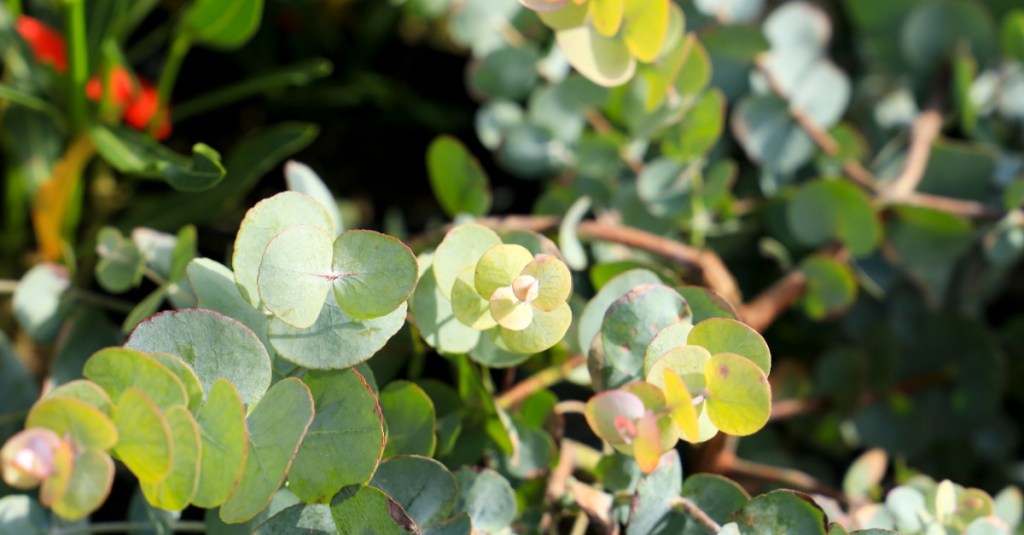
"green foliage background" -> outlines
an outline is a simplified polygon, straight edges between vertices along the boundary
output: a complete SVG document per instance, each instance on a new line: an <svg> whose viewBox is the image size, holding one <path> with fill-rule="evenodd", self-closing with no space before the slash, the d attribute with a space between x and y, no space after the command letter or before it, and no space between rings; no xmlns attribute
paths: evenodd
<svg viewBox="0 0 1024 535"><path fill-rule="evenodd" d="M437 510L408 510L409 521L434 531L568 529L586 519L595 533L620 521L630 533L700 531L691 506L745 534L753 523L772 533L824 533L825 521L917 532L933 521L961 533L977 517L1000 516L984 533L1021 532L1022 443L1024 331L1020 261L1024 243L1024 12L1014 0L682 0L649 19L637 14L658 0L559 2L536 0L251 1L8 0L0 16L3 194L0 319L0 439L16 433L40 389L78 379L87 358L100 348L122 344L135 324L161 310L209 301L256 333L243 343L270 349L274 386L301 366L322 370L334 359L289 339L321 305L301 303L294 287L255 283L263 249L254 255L252 295L218 294L240 271L236 234L249 208L285 188L306 193L328 208L321 214L297 209L293 221L324 226L273 251L289 270L307 266L293 251L321 248L325 269L339 266L326 247L345 229L376 229L401 239L419 259L419 287L397 285L386 304L329 299L317 322L381 331L376 339L346 346L346 364L368 378L349 402L372 389L381 410L361 424L388 436L371 485L341 491L295 467L287 480L295 495L276 494L259 521L293 528L304 509L296 503L332 491L309 515L348 531L346 510L380 510L403 491L386 480L390 474L422 474ZM621 354L604 342L617 328L603 310L632 287L660 282L679 288L694 322L734 313L764 335L770 350L771 420L755 434L678 447L648 476L621 452L579 462L567 490L550 496L557 460L578 443L601 452L602 442L565 401L587 401L595 392L650 378L644 350L669 321L638 305L635 315L658 327ZM444 289L432 288L445 223L487 216L497 231L543 231L559 245L519 234L531 253L557 253L573 271L572 324L562 343L533 357L508 350L494 332L448 333L422 319L447 300ZM155 83L175 128L164 143L122 125L106 104L85 101L83 61L106 68L122 64ZM74 10L84 9L84 58L73 58L65 76L37 62L14 30L12 12L29 12L75 40ZM129 474L118 472L110 501L95 518L170 521L141 501ZM353 377L318 371L284 383L277 393L304 400ZM575 31L600 40L600 9L626 11L623 27L593 59ZM480 509L492 493L515 495L516 517L500 518ZM412 259L396 248L378 258L413 275ZM664 27L667 38L652 56L637 37ZM541 376L542 389L519 399L511 386ZM582 10L578 22L534 12L552 7ZM129 348L175 352L143 334ZM223 29L213 23L227 4L243 6ZM262 396L268 385L238 386L243 402ZM374 472L353 471L335 480L364 484ZM782 487L825 496L813 507ZM308 307L301 322L281 311L293 305ZM207 328L203 320L175 316L188 328ZM972 502L971 486L990 493ZM788 517L815 527L785 526ZM206 527L223 528L212 514Z"/></svg>

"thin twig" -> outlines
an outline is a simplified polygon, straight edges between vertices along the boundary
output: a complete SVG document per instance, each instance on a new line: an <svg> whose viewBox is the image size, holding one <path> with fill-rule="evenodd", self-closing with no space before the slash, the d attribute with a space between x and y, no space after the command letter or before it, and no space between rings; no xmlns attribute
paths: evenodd
<svg viewBox="0 0 1024 535"><path fill-rule="evenodd" d="M517 384L496 398L496 402L502 409L507 409L516 405L524 400L536 391L547 388L562 381L573 370L586 362L586 357L582 355L575 355L559 365L542 370Z"/></svg>
<svg viewBox="0 0 1024 535"><path fill-rule="evenodd" d="M695 503L687 498L679 496L675 496L670 499L669 503L671 507L687 515L711 533L716 535L723 528Z"/></svg>
<svg viewBox="0 0 1024 535"><path fill-rule="evenodd" d="M941 131L942 123L941 100L938 96L931 100L928 107L917 116L912 127L911 143L903 169L900 175L886 187L883 193L887 199L900 199L908 196L915 192L925 173L933 144Z"/></svg>
<svg viewBox="0 0 1024 535"><path fill-rule="evenodd" d="M803 110L790 106L789 111L792 118L808 135L817 146L830 156L839 158L841 148L838 142L824 129L818 126ZM874 191L878 188L876 181L870 172L858 161L852 158L847 158L842 161L843 170L849 178L869 191ZM788 102L789 96L785 90L771 72L764 60L759 58L755 61L755 65L763 75L769 87L775 95Z"/></svg>

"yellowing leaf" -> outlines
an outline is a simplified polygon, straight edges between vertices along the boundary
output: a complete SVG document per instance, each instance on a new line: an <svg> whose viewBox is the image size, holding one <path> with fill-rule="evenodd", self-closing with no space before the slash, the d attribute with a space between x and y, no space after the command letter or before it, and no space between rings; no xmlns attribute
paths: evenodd
<svg viewBox="0 0 1024 535"><path fill-rule="evenodd" d="M596 84L608 87L618 86L630 81L636 70L636 61L632 56L627 46L620 40L604 36L588 25L576 27L556 32L556 38L561 49L570 64L584 76Z"/></svg>
<svg viewBox="0 0 1024 535"><path fill-rule="evenodd" d="M32 206L32 219L40 254L47 261L57 261L62 257L64 237L70 232L68 228L73 203L81 187L81 176L84 168L95 152L93 145L88 136L80 136L71 143L64 155L55 165L51 176L39 186Z"/></svg>
<svg viewBox="0 0 1024 535"><path fill-rule="evenodd" d="M490 312L497 323L507 329L517 331L527 328L533 320L533 307L529 303L518 300L511 285L497 289L490 298Z"/></svg>
<svg viewBox="0 0 1024 535"><path fill-rule="evenodd" d="M589 5L589 12L592 24L599 33L607 37L611 37L618 33L622 23L625 9L626 0L590 0Z"/></svg>
<svg viewBox="0 0 1024 535"><path fill-rule="evenodd" d="M646 412L636 424L636 437L633 444L633 450L634 456L642 472L649 474L656 469L661 456L660 433L656 415L652 412Z"/></svg>
<svg viewBox="0 0 1024 535"><path fill-rule="evenodd" d="M623 36L626 45L637 60L644 62L652 62L658 58L668 33L670 13L670 0L626 0L624 13Z"/></svg>
<svg viewBox="0 0 1024 535"><path fill-rule="evenodd" d="M664 368L663 374L666 399L671 411L671 415L683 436L688 442L695 443L699 441L700 435L698 421L698 415L692 401L692 396L679 375L670 368Z"/></svg>
<svg viewBox="0 0 1024 535"><path fill-rule="evenodd" d="M750 435L759 430L767 423L771 412L771 393L770 386L764 373L758 365L745 357L732 353L718 353L708 360L705 366L706 390L705 410L713 424L725 433L740 436Z"/></svg>

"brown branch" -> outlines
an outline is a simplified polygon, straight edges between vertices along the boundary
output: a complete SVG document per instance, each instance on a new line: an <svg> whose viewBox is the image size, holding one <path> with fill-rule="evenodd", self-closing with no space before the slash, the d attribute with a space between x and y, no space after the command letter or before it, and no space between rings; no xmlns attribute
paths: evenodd
<svg viewBox="0 0 1024 535"><path fill-rule="evenodd" d="M504 409L508 409L518 404L535 392L561 382L572 370L586 362L586 357L582 355L574 355L558 366L547 368L518 383L514 386L497 397L495 402Z"/></svg>
<svg viewBox="0 0 1024 535"><path fill-rule="evenodd" d="M929 208L972 219L995 220L1002 218L1006 213L1000 208L989 206L979 202L914 192L907 195L887 200L886 204L901 204Z"/></svg>
<svg viewBox="0 0 1024 535"><path fill-rule="evenodd" d="M932 99L928 107L916 117L911 132L912 139L904 167L900 175L888 185L884 191L884 196L888 199L902 199L913 194L924 176L931 151L932 146L941 131L942 123L941 99L937 97Z"/></svg>
<svg viewBox="0 0 1024 535"><path fill-rule="evenodd" d="M744 459L734 458L726 475L732 477L746 477L782 483L788 486L828 496L839 501L845 501L845 495L839 490L822 483L812 476L802 471L749 461Z"/></svg>
<svg viewBox="0 0 1024 535"><path fill-rule="evenodd" d="M678 510L691 518L707 530L710 534L716 534L720 532L722 527L695 503L687 498L679 496L675 496L670 499L669 503L672 508Z"/></svg>
<svg viewBox="0 0 1024 535"><path fill-rule="evenodd" d="M830 156L839 158L841 149L838 142L824 129L818 126L808 115L798 108L789 105L790 115L820 149ZM847 158L842 161L843 170L849 178L869 191L875 191L878 187L876 181L870 172L858 161L852 158ZM769 88L778 97L788 102L789 96L785 90L771 72L765 63L764 59L760 58L755 61L755 65L765 78Z"/></svg>
<svg viewBox="0 0 1024 535"><path fill-rule="evenodd" d="M741 306L737 311L743 321L757 331L762 332L769 327L780 314L802 297L808 283L805 276L800 270L794 270L783 277L748 303Z"/></svg>

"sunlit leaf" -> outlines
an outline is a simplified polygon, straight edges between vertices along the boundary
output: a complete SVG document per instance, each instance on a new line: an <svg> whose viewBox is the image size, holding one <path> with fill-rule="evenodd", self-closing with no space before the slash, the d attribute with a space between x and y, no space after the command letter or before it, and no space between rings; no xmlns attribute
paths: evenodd
<svg viewBox="0 0 1024 535"><path fill-rule="evenodd" d="M636 70L636 61L630 53L628 48L621 40L603 36L589 25L584 25L557 31L556 36L558 44L571 65L583 75L598 85L612 87L624 84L633 77Z"/></svg>
<svg viewBox="0 0 1024 535"><path fill-rule="evenodd" d="M712 422L725 433L741 436L752 434L762 428L767 422L771 412L771 393L769 384L764 373L758 365L746 358L732 353L719 353L706 362L705 374L707 386L705 408Z"/></svg>
<svg viewBox="0 0 1024 535"><path fill-rule="evenodd" d="M173 453L173 446L171 430L167 419L156 404L137 388L128 387L117 401L114 408L113 419L119 434L119 439L113 451L122 462L144 483L156 483L168 476L172 467Z"/></svg>

